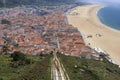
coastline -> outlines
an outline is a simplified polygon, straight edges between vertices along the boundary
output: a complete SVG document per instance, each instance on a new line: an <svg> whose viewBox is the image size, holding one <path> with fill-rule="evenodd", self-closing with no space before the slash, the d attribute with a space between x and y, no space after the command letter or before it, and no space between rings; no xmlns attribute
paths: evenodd
<svg viewBox="0 0 120 80"><path fill-rule="evenodd" d="M100 21L98 14L99 10L106 7L105 5L101 5L101 9L100 7L96 12L96 15L98 19L101 23L101 25L102 25L111 30L118 32L120 32L120 30L118 30L106 25Z"/></svg>
<svg viewBox="0 0 120 80"><path fill-rule="evenodd" d="M85 40L87 43L85 44L91 44L87 46L90 46L92 48L99 48L103 50L104 52L109 53L110 57L114 61L119 65L120 65L120 58L119 60L120 54L120 49L119 51L120 44L119 46L120 38L120 31L112 28L108 26L107 26L100 21L98 16L97 14L100 9L105 7L105 5L87 5L83 6L79 6L75 8L70 12L67 16L69 23L78 28L80 32L84 35L85 39ZM88 38L86 37L90 36L91 34L92 38ZM76 15L72 15L75 13L76 13Z"/></svg>

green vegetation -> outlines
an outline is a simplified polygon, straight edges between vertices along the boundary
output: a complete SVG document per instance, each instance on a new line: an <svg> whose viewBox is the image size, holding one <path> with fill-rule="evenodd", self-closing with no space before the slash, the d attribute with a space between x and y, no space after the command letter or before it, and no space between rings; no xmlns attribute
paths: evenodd
<svg viewBox="0 0 120 80"><path fill-rule="evenodd" d="M13 59L13 61L25 61L26 59L26 55L20 52L13 52L15 53L11 54L11 56Z"/></svg>
<svg viewBox="0 0 120 80"><path fill-rule="evenodd" d="M36 56L26 55L22 53L18 52L16 52L10 55L0 55L0 80L50 80L51 78L51 63L52 55L46 55L38 56L38 55Z"/></svg>
<svg viewBox="0 0 120 80"><path fill-rule="evenodd" d="M20 52L14 52L15 53L11 54L10 58L11 56L12 60L10 66L15 68L21 66L19 65L24 65L32 63L32 60L31 59L27 59L27 56L24 54Z"/></svg>
<svg viewBox="0 0 120 80"><path fill-rule="evenodd" d="M108 61L104 59L103 61L98 61L92 60L81 58L69 56L61 55L63 54L58 54L60 60L63 64L70 78L70 80L120 80L120 67L119 69L117 65L113 65L113 64L108 62Z"/></svg>
<svg viewBox="0 0 120 80"><path fill-rule="evenodd" d="M8 54L8 46L6 45L5 44L2 48L2 54Z"/></svg>

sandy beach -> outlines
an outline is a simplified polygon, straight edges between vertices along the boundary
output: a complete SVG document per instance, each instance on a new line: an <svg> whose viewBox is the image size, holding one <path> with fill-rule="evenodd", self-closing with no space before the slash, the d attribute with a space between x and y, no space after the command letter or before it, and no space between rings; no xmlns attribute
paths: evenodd
<svg viewBox="0 0 120 80"><path fill-rule="evenodd" d="M69 24L71 24L79 29L82 34L83 34L85 39L86 45L88 45L93 48L98 47L96 48L100 48L109 54L112 59L119 65L120 65L120 31L115 30L101 23L99 19L98 20L97 11L101 8L105 6L101 5L84 5L86 6L81 6L77 7L68 13L67 17L68 17Z"/></svg>

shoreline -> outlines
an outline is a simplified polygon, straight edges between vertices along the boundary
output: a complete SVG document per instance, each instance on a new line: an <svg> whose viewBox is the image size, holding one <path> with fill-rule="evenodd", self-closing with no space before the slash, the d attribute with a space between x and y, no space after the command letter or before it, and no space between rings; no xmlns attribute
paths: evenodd
<svg viewBox="0 0 120 80"><path fill-rule="evenodd" d="M120 31L112 28L102 23L99 19L98 15L97 15L99 10L102 8L107 7L104 5L85 5L83 6L79 6L75 8L74 7L74 11L73 8L71 12L71 9L68 14L67 15L67 16L69 23L78 28L79 31L84 35L86 43L87 44L89 43L91 48L99 48L103 50L104 52L109 54L113 61L115 61L119 66L120 64L120 58L119 60L120 55L119 44L118 44L120 40ZM92 35L92 38L86 38L90 35ZM71 14L75 13L78 15L73 15ZM100 35L102 37L97 37ZM85 27L82 27L83 26Z"/></svg>
<svg viewBox="0 0 120 80"><path fill-rule="evenodd" d="M98 19L101 23L101 25L102 25L111 30L118 32L120 32L120 30L118 30L106 25L100 21L98 14L99 10L101 10L101 9L107 7L105 5L101 5L101 8L100 8L96 11L96 15Z"/></svg>

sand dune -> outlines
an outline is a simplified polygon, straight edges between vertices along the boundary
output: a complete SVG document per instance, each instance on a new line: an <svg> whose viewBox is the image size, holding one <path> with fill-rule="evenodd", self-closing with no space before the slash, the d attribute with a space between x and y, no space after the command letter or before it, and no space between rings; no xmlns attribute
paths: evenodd
<svg viewBox="0 0 120 80"><path fill-rule="evenodd" d="M86 44L90 44L90 45L92 48L97 47L98 47L107 52L110 56L116 63L120 65L120 31L115 30L101 23L96 14L99 9L105 6L99 5L87 5L85 6L81 6L77 7L69 13L68 14L67 16L68 18L69 23L78 28L80 31L85 37ZM91 36L88 38L86 37Z"/></svg>

